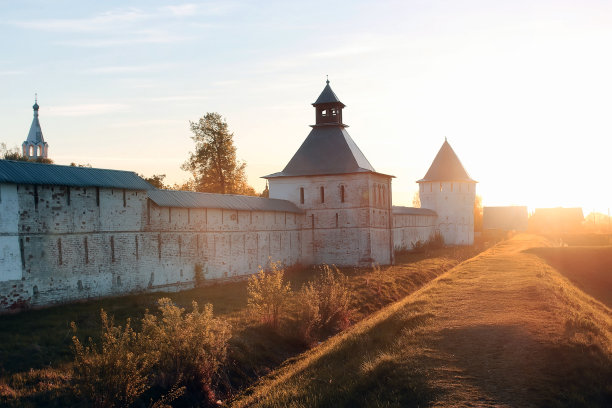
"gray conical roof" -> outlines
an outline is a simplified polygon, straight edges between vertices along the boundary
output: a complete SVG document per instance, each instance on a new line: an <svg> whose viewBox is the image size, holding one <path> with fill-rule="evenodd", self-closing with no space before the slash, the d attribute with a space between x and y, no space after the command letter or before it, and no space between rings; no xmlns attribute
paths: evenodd
<svg viewBox="0 0 612 408"><path fill-rule="evenodd" d="M44 139L40 123L38 117L38 112L39 106L36 101L34 105L33 104L34 116L32 122L26 141L27 143L38 144L44 143Z"/></svg>
<svg viewBox="0 0 612 408"><path fill-rule="evenodd" d="M376 172L372 166L344 128L340 127L314 127L311 132L282 172L272 174L265 177L277 177L350 173L363 172Z"/></svg>
<svg viewBox="0 0 612 408"><path fill-rule="evenodd" d="M327 80L326 85L322 92L317 99L313 105L314 106L320 104L333 103L337 103L342 104L343 108L345 106L339 99L336 95L331 88L329 84L329 80Z"/></svg>
<svg viewBox="0 0 612 408"><path fill-rule="evenodd" d="M424 178L417 182L443 181L464 181L475 182L469 175L461 163L458 157L446 139L431 165Z"/></svg>

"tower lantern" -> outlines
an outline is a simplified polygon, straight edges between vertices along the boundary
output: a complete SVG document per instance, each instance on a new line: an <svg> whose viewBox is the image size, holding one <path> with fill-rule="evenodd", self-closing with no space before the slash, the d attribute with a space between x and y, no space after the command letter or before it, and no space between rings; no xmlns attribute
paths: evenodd
<svg viewBox="0 0 612 408"><path fill-rule="evenodd" d="M338 98L329 85L330 81L327 79L325 88L317 99L315 103L311 104L315 107L316 113L316 124L312 127L327 126L337 126L348 127L342 123L342 110L345 106Z"/></svg>

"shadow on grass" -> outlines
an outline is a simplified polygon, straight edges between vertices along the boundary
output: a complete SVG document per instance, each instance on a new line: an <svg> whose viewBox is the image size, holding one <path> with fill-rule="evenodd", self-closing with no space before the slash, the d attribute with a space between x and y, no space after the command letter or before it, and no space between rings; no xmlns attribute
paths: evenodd
<svg viewBox="0 0 612 408"><path fill-rule="evenodd" d="M612 307L612 246L602 246L600 247L552 247L532 248L524 251L525 253L534 254L556 269L578 286L581 290L600 301L609 307Z"/></svg>
<svg viewBox="0 0 612 408"><path fill-rule="evenodd" d="M598 347L569 343L545 343L540 339L536 339L525 329L515 326L499 326L483 325L468 328L443 330L436 345L439 351L450 357L451 363L461 371L461 382L455 382L452 393L464 393L463 399L468 401L472 398L469 393L470 388L477 391L474 395L483 395L494 404L506 404L510 406L585 407L612 407L612 388L608 380L612 377L612 358ZM440 364L449 364L448 360Z"/></svg>
<svg viewBox="0 0 612 408"><path fill-rule="evenodd" d="M288 380L284 380L276 387L272 386L263 392L262 399L254 405L258 406L281 407L289 406L300 407L359 407L382 406L427 406L433 399L436 391L429 387L426 375L419 366L409 359L402 358L396 341L404 332L416 329L424 325L433 315L419 311L418 305L411 305L409 313L401 311L377 323L361 334L355 334L336 343L319 355L315 354L304 358L311 360L305 369L298 369L294 372L290 372ZM281 369L278 375L284 375Z"/></svg>

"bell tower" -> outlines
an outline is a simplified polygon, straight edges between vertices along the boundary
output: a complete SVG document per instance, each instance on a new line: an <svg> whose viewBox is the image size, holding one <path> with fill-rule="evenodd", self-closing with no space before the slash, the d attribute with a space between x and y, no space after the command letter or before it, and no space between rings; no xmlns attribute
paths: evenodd
<svg viewBox="0 0 612 408"><path fill-rule="evenodd" d="M342 123L342 110L345 106L335 94L329 84L330 82L327 78L325 87L324 89L318 98L315 103L311 104L315 107L316 115L316 124L311 127L334 126L346 127L348 126Z"/></svg>
<svg viewBox="0 0 612 408"><path fill-rule="evenodd" d="M27 158L33 160L40 158L48 159L48 145L44 140L38 116L39 105L37 103L37 97L35 97L35 104L33 105L34 115L33 119L26 141L23 142L22 147L22 155Z"/></svg>

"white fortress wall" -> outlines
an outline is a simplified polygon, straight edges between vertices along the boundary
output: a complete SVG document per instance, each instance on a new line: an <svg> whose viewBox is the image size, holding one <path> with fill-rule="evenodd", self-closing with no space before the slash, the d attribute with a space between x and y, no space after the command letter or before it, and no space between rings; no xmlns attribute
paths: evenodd
<svg viewBox="0 0 612 408"><path fill-rule="evenodd" d="M433 215L417 215L393 214L393 228L394 250L411 250L416 242L425 242L431 238L435 233L437 229L437 216Z"/></svg>
<svg viewBox="0 0 612 408"><path fill-rule="evenodd" d="M444 239L444 243L448 245L469 245L473 244L473 211L475 196L475 183L471 182L428 182L420 184L420 192L421 206L435 211L438 215L437 221L439 230Z"/></svg>
<svg viewBox="0 0 612 408"><path fill-rule="evenodd" d="M80 188L56 186L8 185L2 184L0 242L2 246L0 293L0 310L15 307L24 302L34 306L146 290L177 290L193 286L195 264L202 265L205 279L224 279L252 274L262 265L278 260L288 265L300 262L302 241L300 230L304 215L289 212L271 211L244 211L208 208L182 208L160 207L149 201L146 191L99 188Z"/></svg>

